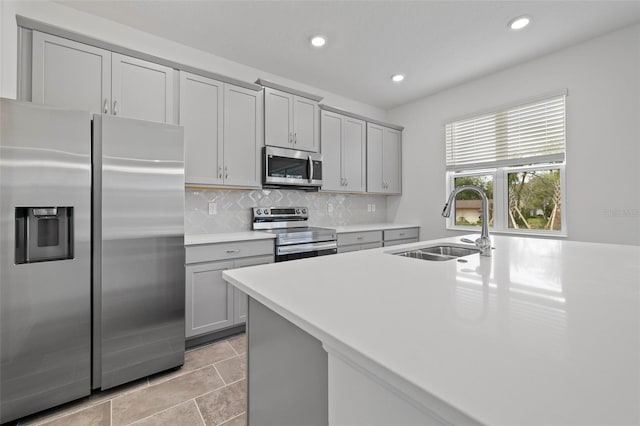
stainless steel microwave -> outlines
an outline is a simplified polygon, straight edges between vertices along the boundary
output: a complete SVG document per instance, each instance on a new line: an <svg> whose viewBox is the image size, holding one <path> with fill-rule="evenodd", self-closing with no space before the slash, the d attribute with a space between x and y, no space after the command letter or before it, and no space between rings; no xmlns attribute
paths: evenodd
<svg viewBox="0 0 640 426"><path fill-rule="evenodd" d="M317 190L322 184L322 156L319 154L289 149L268 146L264 148L264 168L263 187L299 187L302 189L308 189Z"/></svg>

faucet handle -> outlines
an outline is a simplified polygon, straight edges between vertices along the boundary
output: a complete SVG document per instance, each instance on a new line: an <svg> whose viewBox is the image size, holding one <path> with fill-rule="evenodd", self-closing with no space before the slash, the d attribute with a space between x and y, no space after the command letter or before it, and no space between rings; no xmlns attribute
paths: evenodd
<svg viewBox="0 0 640 426"><path fill-rule="evenodd" d="M463 238L459 241L466 243L473 244L475 244L475 241L465 238Z"/></svg>

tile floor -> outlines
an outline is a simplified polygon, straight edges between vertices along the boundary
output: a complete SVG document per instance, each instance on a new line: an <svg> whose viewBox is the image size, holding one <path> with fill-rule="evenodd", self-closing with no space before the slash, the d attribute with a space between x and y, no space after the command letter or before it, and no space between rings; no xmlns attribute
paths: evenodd
<svg viewBox="0 0 640 426"><path fill-rule="evenodd" d="M128 425L143 426L173 425L188 426L242 426L246 425L246 335L242 334L187 351L184 366L179 370L160 373L107 391L97 393L73 402L23 418L10 424L22 426L124 426Z"/></svg>

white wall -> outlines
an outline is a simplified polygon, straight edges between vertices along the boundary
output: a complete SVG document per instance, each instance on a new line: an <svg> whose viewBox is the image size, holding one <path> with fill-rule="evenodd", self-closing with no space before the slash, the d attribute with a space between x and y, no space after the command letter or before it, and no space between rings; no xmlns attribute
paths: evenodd
<svg viewBox="0 0 640 426"><path fill-rule="evenodd" d="M444 123L451 119L567 88L567 220L569 239L573 240L640 245L640 25L635 25L514 67L464 84L389 111L387 120L405 126L403 137L403 195L388 199L388 220L422 224L421 237L425 239L455 235L455 231L445 231L445 222L440 213L446 198L445 183Z"/></svg>
<svg viewBox="0 0 640 426"><path fill-rule="evenodd" d="M16 98L17 88L17 26L15 16L17 14L125 47L248 82L254 82L257 78L261 78L324 97L323 103L379 120L386 120L386 112L379 108L359 102L298 82L275 75L195 49L98 17L46 0L22 0L18 1L0 0L0 21L1 25L0 38L0 97Z"/></svg>

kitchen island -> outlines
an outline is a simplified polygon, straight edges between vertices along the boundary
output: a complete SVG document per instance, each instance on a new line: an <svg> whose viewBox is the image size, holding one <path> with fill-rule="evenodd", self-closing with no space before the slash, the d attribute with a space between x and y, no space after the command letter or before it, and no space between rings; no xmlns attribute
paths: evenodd
<svg viewBox="0 0 640 426"><path fill-rule="evenodd" d="M481 257L476 254L453 260L438 262L396 256L391 253L438 243L459 243L459 237L227 271L224 278L250 296L249 328L249 421L264 425L276 420L259 418L268 409L298 417L280 417L281 425L295 418L302 424L361 425L442 424L638 424L640 420L640 247L501 236L493 236L493 257Z"/></svg>

